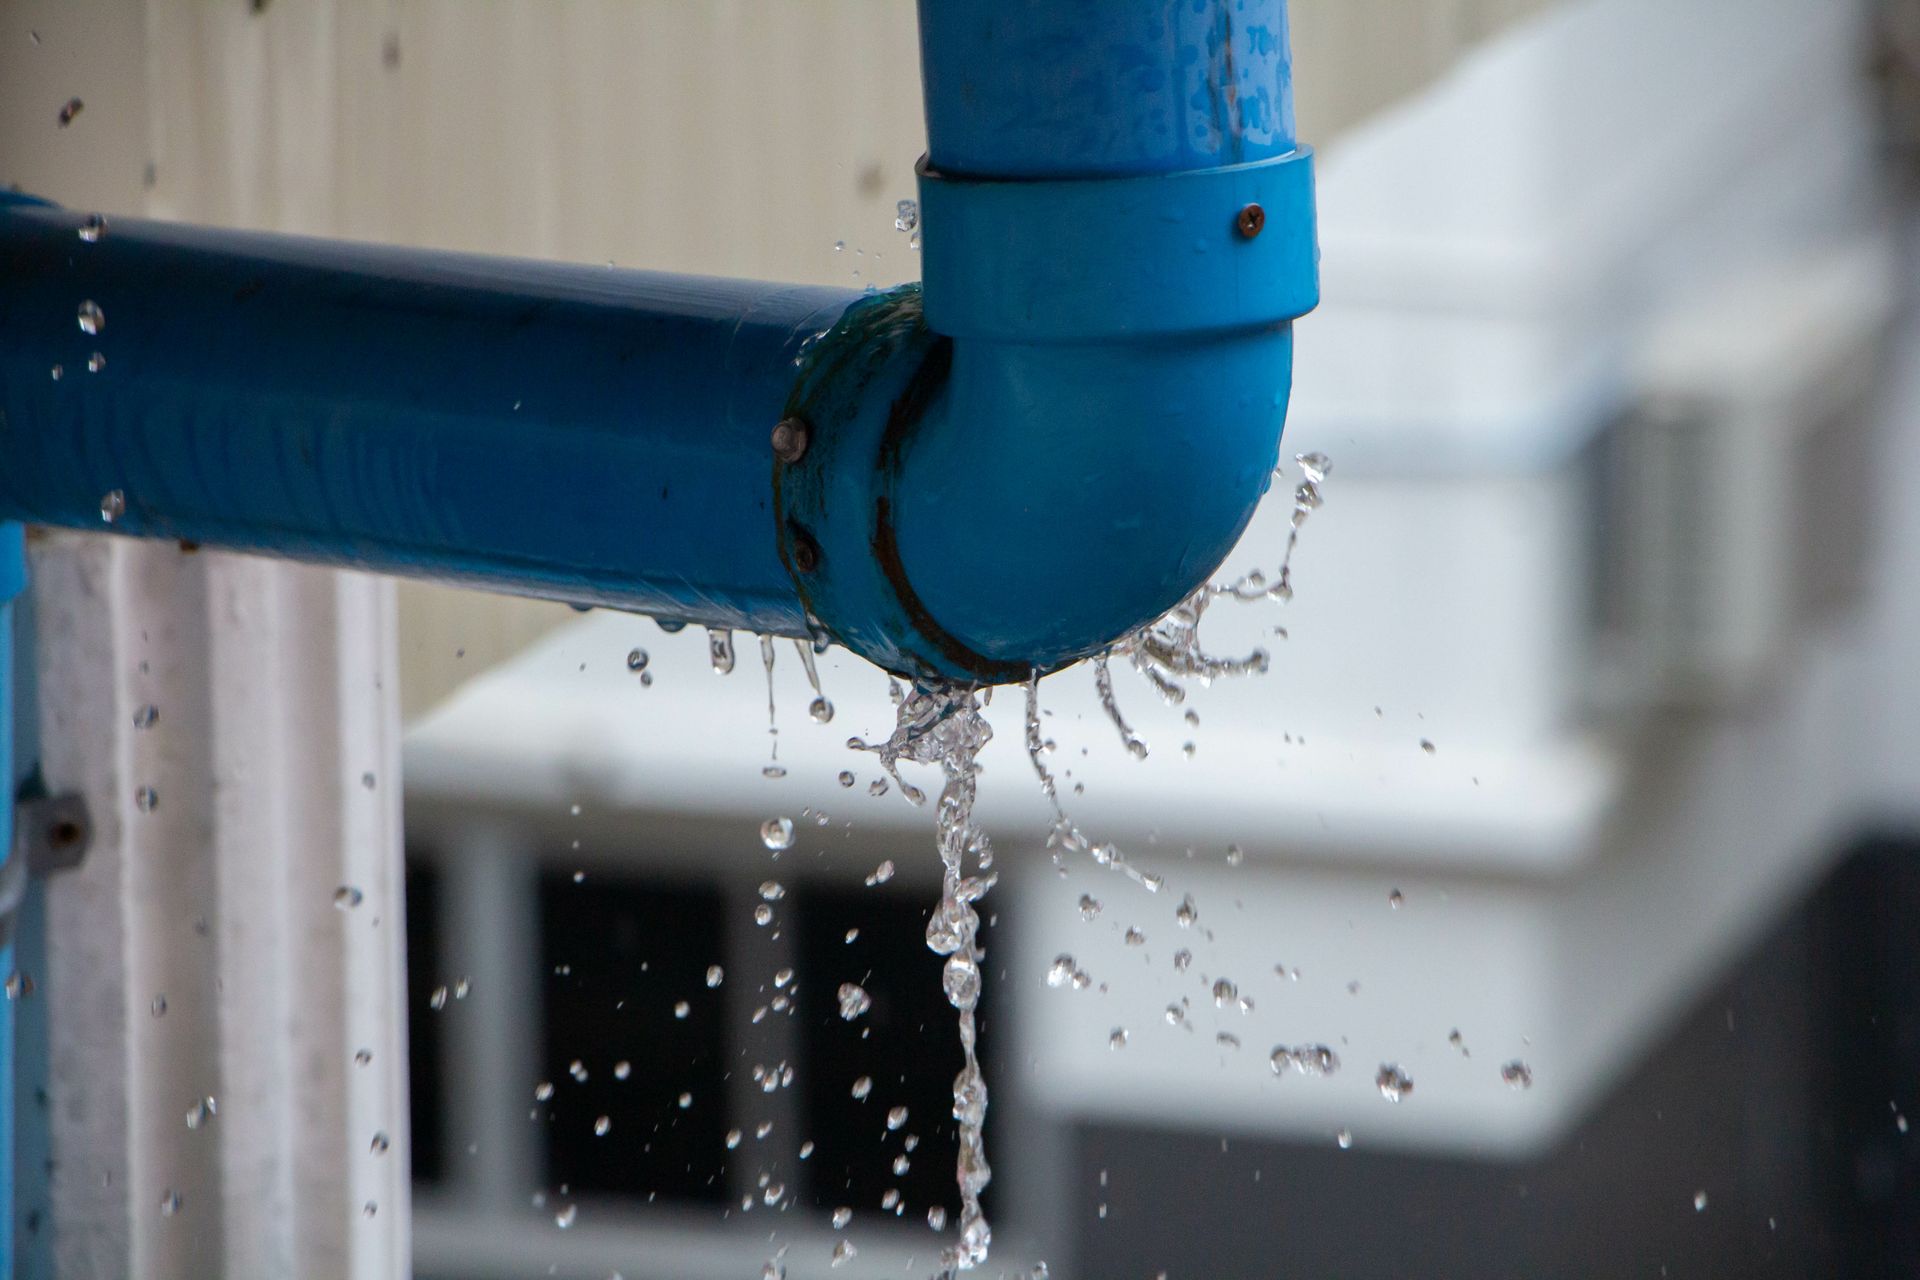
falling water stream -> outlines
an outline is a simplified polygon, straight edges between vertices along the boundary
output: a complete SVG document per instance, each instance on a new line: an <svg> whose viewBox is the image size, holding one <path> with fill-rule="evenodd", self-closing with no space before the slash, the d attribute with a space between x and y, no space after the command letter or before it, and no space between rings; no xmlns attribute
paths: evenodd
<svg viewBox="0 0 1920 1280"><path fill-rule="evenodd" d="M982 1137L989 1093L976 1053L976 1008L984 985L977 904L996 883L990 842L973 817L980 770L978 757L993 735L983 712L987 694L975 686L929 681L907 687L889 681L897 718L889 737L877 744L849 737L847 747L876 754L888 780L913 804L924 804L926 794L900 774L901 762L936 765L943 776L934 822L942 872L941 897L926 926L927 947L946 958L942 980L944 995L956 1011L963 1064L952 1085L952 1115L960 1127L956 1177L961 1203L957 1236L941 1253L942 1276L972 1270L987 1261L992 1234L980 1202L991 1175ZM1319 505L1329 461L1318 453L1296 456L1304 478L1294 489L1288 539L1272 579L1256 569L1229 583L1203 585L1160 619L1120 639L1092 662L1096 692L1129 755L1144 760L1149 746L1131 729L1119 707L1110 659L1120 656L1172 706L1186 701L1186 682L1264 673L1271 663L1264 648L1233 659L1210 655L1201 648L1199 626L1215 599L1288 601L1292 598L1291 565L1302 524ZM1100 867L1121 872L1151 893L1163 888L1163 878L1134 868L1114 845L1089 839L1067 814L1046 758L1055 745L1042 734L1038 669L1025 682L1025 751L1053 814L1047 844L1057 866L1071 854L1085 853ZM1275 1048L1271 1061L1275 1073L1331 1074L1339 1060L1327 1046ZM773 682L775 642L763 636L759 648L768 683L768 728L773 755L763 774L781 778ZM810 719L830 722L835 709L822 692L812 642L795 641L811 692ZM717 629L708 633L708 656L714 672L727 675L735 667L732 634ZM776 818L762 827L762 840L775 854L792 843L792 822ZM857 984L844 984L837 995L843 1018L865 1013L867 995ZM1063 954L1047 977L1050 984L1084 986L1089 979ZM1382 1092L1396 1098L1413 1087L1394 1067L1382 1066ZM833 1252L836 1267L856 1255L853 1242L841 1239ZM1228 1003L1237 993L1225 979L1215 984L1216 1003ZM891 863L867 879L871 885L891 875ZM884 795L887 780L877 778L869 792ZM1113 1047L1124 1045L1128 1033L1116 1027ZM1191 900L1181 905L1182 924L1191 920ZM1097 913L1100 905L1087 896L1082 909ZM1185 1020L1178 1006L1169 1009L1169 1021ZM937 1230L946 1220L942 1214L928 1217ZM847 1211L839 1210L833 1225L843 1227ZM852 774L841 773L841 785L852 785Z"/></svg>

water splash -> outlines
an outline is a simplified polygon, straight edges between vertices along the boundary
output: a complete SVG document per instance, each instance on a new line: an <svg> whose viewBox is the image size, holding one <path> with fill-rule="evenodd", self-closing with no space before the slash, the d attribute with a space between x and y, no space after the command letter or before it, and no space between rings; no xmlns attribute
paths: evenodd
<svg viewBox="0 0 1920 1280"><path fill-rule="evenodd" d="M1030 762L1054 816L1047 843L1056 867L1064 869L1064 856L1070 852L1086 852L1099 865L1125 874L1150 892L1158 892L1162 884L1160 877L1138 871L1114 845L1093 842L1073 823L1059 799L1057 784L1042 757L1053 748L1053 742L1042 738L1038 697L1041 672L1034 668L1026 681L1025 724L1025 743ZM1103 658L1096 669L1103 676L1106 671ZM1111 694L1110 677L1105 687L1106 694ZM1123 737L1129 735L1122 722Z"/></svg>
<svg viewBox="0 0 1920 1280"><path fill-rule="evenodd" d="M939 765L945 779L936 809L936 840L943 871L941 900L927 923L927 947L947 957L942 987L956 1011L964 1064L952 1087L952 1115L959 1125L959 1152L955 1175L961 1198L958 1240L942 1252L942 1266L948 1273L970 1270L987 1261L992 1234L979 1200L992 1175L984 1150L983 1129L989 1095L976 1053L976 1007L982 987L979 918L974 907L997 879L985 870L991 858L989 841L973 819L979 769L977 757L993 733L982 713L979 693L972 687L940 683L917 685L898 698L896 727L886 742L871 747L854 739L849 745L875 751L904 793L910 787L897 773L900 760ZM969 876L965 859L972 854L977 872Z"/></svg>

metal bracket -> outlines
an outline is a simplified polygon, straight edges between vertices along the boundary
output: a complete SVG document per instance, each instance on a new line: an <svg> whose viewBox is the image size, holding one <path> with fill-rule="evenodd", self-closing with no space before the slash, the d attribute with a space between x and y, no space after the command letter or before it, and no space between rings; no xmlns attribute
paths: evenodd
<svg viewBox="0 0 1920 1280"><path fill-rule="evenodd" d="M80 866L90 846L93 831L86 801L78 792L21 799L15 805L12 849L9 857L0 867L0 947L11 945L19 912L31 880Z"/></svg>

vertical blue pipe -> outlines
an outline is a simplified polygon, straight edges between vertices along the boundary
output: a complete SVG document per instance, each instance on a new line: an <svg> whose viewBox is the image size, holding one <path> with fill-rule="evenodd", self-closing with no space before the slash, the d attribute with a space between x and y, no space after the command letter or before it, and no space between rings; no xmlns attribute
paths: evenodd
<svg viewBox="0 0 1920 1280"><path fill-rule="evenodd" d="M0 862L12 856L14 807L14 689L13 602L26 585L24 526L17 522L0 523L0 778L7 788L0 800ZM0 1275L12 1276L14 1251L14 1156L15 1048L14 1001L0 1001ZM0 975L13 973L15 942L0 950Z"/></svg>
<svg viewBox="0 0 1920 1280"><path fill-rule="evenodd" d="M1096 177L1206 169L1278 158L1296 147L1286 0L1095 0L1067 5L1055 0L920 0L922 60L930 163L951 176L1008 179Z"/></svg>

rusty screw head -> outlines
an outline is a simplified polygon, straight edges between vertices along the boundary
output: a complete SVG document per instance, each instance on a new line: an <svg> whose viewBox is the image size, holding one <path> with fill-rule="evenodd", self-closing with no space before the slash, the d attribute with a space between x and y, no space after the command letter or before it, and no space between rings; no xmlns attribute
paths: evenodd
<svg viewBox="0 0 1920 1280"><path fill-rule="evenodd" d="M821 555L818 545L807 531L796 526L792 532L792 560L796 569L803 574L810 574L818 568Z"/></svg>
<svg viewBox="0 0 1920 1280"><path fill-rule="evenodd" d="M790 464L797 463L804 455L808 447L810 434L807 424L801 418L794 417L781 420L772 430L771 443L774 454L781 461Z"/></svg>
<svg viewBox="0 0 1920 1280"><path fill-rule="evenodd" d="M1257 237L1265 226L1265 210L1257 203L1249 203L1240 210L1235 219L1235 225L1238 232L1245 240Z"/></svg>

